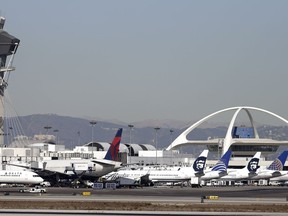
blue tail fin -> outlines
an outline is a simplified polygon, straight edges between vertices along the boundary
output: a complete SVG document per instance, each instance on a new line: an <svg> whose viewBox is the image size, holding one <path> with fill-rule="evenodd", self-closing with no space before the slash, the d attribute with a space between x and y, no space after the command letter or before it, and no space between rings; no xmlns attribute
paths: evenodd
<svg viewBox="0 0 288 216"><path fill-rule="evenodd" d="M229 162L232 152L231 150L228 150L221 158L217 163L216 165L212 167L212 171L217 171L226 172L228 167Z"/></svg>
<svg viewBox="0 0 288 216"><path fill-rule="evenodd" d="M119 150L119 148L121 140L122 132L122 128L119 128L119 129L116 134L115 137L112 142L108 150L106 155L105 155L104 159L109 160L111 160L116 161L117 159L118 154Z"/></svg>
<svg viewBox="0 0 288 216"><path fill-rule="evenodd" d="M203 172L205 168L207 158L208 154L208 150L204 150L194 162L193 164L193 168L195 172L199 173L203 173Z"/></svg>
<svg viewBox="0 0 288 216"><path fill-rule="evenodd" d="M283 151L270 165L267 169L270 170L275 170L282 171L288 155L288 151L286 150L287 151Z"/></svg>

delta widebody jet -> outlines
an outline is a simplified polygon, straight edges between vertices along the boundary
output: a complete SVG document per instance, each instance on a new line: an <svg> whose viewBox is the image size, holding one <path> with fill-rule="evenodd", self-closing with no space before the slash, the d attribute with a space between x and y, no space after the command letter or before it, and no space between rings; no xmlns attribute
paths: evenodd
<svg viewBox="0 0 288 216"><path fill-rule="evenodd" d="M46 179L53 179L57 181L62 178L73 178L89 179L94 180L106 174L116 170L120 168L123 162L116 161L118 155L119 149L122 133L122 127L117 132L106 155L105 155L104 159L83 159L75 160L71 159L65 160L48 160L43 162L43 168L34 167L12 164L8 164L11 165L26 168L30 168L36 172L42 177Z"/></svg>
<svg viewBox="0 0 288 216"><path fill-rule="evenodd" d="M106 180L116 180L119 178L125 178L129 179L140 180L142 177L147 176L149 180L148 181L153 184L153 183L160 182L183 182L191 180L191 178L195 177L199 177L204 174L203 173L206 163L208 152L208 150L204 150L194 162L192 167L178 167L177 169L173 168L174 169L164 168L159 167L157 168L149 169L145 167L139 169L131 170L118 170L117 172L113 172L102 177Z"/></svg>
<svg viewBox="0 0 288 216"><path fill-rule="evenodd" d="M44 181L37 173L31 171L21 170L1 170L0 173L0 183L13 184L38 184Z"/></svg>

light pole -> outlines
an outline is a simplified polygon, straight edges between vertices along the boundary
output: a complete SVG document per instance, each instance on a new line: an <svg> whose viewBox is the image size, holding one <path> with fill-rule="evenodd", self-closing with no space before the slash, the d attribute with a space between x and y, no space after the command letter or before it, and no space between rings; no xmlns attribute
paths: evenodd
<svg viewBox="0 0 288 216"><path fill-rule="evenodd" d="M56 130L52 131L56 133L56 140L55 141L57 145L58 143L58 134L59 130L58 129L54 129Z"/></svg>
<svg viewBox="0 0 288 216"><path fill-rule="evenodd" d="M92 127L92 135L91 139L92 153L92 158L94 158L93 145L94 147L94 128L97 123L97 122L93 120L91 121L90 122L91 127L92 125L91 129Z"/></svg>
<svg viewBox="0 0 288 216"><path fill-rule="evenodd" d="M49 128L50 130L52 127L47 125L47 126L44 127L44 128L46 131L46 135L48 135Z"/></svg>
<svg viewBox="0 0 288 216"><path fill-rule="evenodd" d="M170 131L170 145L172 142L172 133L175 131L172 129L168 130ZM173 151L171 148L170 152L171 150L171 165L173 165Z"/></svg>
<svg viewBox="0 0 288 216"><path fill-rule="evenodd" d="M12 132L13 128L14 127L9 127L10 131L10 146L12 144L13 136Z"/></svg>
<svg viewBox="0 0 288 216"><path fill-rule="evenodd" d="M154 128L155 130L155 141L156 155L156 166L157 164L157 143L158 145L157 141L158 135L158 131L160 128L161 127L156 127Z"/></svg>
<svg viewBox="0 0 288 216"><path fill-rule="evenodd" d="M172 133L175 131L172 129L170 129L170 145L172 142Z"/></svg>
<svg viewBox="0 0 288 216"><path fill-rule="evenodd" d="M130 130L129 131L129 145L130 143L129 148L129 157L130 163L131 165L131 161L132 151L131 153L132 147L131 145L132 141L132 130L134 126L135 125L129 124L128 126Z"/></svg>
<svg viewBox="0 0 288 216"><path fill-rule="evenodd" d="M77 132L78 138L78 145L80 145L80 131Z"/></svg>
<svg viewBox="0 0 288 216"><path fill-rule="evenodd" d="M46 140L48 140L48 133L49 129L53 128L52 127L47 125L48 126L44 126L44 129L46 129Z"/></svg>

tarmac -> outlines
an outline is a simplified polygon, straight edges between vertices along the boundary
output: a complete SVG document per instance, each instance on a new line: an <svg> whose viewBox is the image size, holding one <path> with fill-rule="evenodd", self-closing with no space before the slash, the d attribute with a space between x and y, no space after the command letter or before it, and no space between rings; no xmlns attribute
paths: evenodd
<svg viewBox="0 0 288 216"><path fill-rule="evenodd" d="M47 188L47 193L43 194L19 193L19 188L0 188L0 205L3 212L11 210L20 211L24 209L36 211L41 211L49 209L49 211L80 211L85 212L93 210L95 214L101 212L112 211L117 215L128 215L124 212L132 212L143 215L145 212L152 213L180 215L185 214L193 215L195 212L199 215L203 213L207 215L216 215L220 212L225 212L225 215L260 215L266 214L275 215L287 214L288 210L288 187L266 186L220 187L205 187L201 188L179 187L162 187L133 188L109 189L93 189L85 188L81 189L67 188Z"/></svg>

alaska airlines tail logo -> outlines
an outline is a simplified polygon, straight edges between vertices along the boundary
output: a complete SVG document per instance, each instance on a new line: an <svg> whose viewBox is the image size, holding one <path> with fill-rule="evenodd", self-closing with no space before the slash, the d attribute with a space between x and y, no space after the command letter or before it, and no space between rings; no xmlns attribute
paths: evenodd
<svg viewBox="0 0 288 216"><path fill-rule="evenodd" d="M104 158L104 159L116 161L117 159L118 154L121 140L122 132L122 128L120 128L117 132L114 139L111 144L109 149L105 157Z"/></svg>
<svg viewBox="0 0 288 216"><path fill-rule="evenodd" d="M259 163L259 158L252 158L249 162L247 168L249 172L256 172L259 167L258 165Z"/></svg>
<svg viewBox="0 0 288 216"><path fill-rule="evenodd" d="M193 165L193 169L198 172L203 172L204 168L205 168L206 160L207 158L203 156L199 156L201 157L198 157L195 161Z"/></svg>

